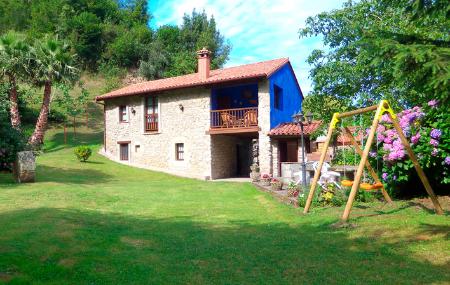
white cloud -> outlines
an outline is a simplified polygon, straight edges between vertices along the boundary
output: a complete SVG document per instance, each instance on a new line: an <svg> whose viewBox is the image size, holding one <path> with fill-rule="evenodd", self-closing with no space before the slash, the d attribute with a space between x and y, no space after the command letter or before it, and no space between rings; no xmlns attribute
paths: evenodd
<svg viewBox="0 0 450 285"><path fill-rule="evenodd" d="M311 88L308 76L309 67L306 62L306 58L314 48L318 48L322 46L319 38L299 39L298 34L299 29L304 26L306 18L331 9L339 8L343 1L337 0L323 0L319 1L301 0L280 0L276 1L262 0L183 0L169 1L162 1L152 13L156 25L171 24L181 24L184 13L190 13L194 8L199 11L205 10L208 15L214 15L219 29L224 36L229 39L233 47L227 66L231 66L282 57L289 57L303 91L306 95Z"/></svg>

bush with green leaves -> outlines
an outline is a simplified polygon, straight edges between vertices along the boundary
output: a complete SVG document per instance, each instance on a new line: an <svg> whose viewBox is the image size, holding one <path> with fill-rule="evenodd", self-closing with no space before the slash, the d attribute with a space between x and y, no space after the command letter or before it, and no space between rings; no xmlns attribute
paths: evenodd
<svg viewBox="0 0 450 285"><path fill-rule="evenodd" d="M444 189L446 185L450 184L450 115L448 111L448 103L433 100L422 106L416 106L410 109L406 109L397 115L399 122L404 134L409 141L414 152L431 183L438 189ZM408 155L406 150L388 117L383 116L382 124L380 124L377 131L379 145L377 154L374 150L373 154L378 156L384 163L381 175L383 180L394 194L400 194L403 192L411 192L412 188L418 188L422 189L422 187L410 187L419 184L414 166Z"/></svg>
<svg viewBox="0 0 450 285"><path fill-rule="evenodd" d="M80 162L86 162L92 154L92 150L90 147L86 146L79 146L75 148L74 152L77 158Z"/></svg>
<svg viewBox="0 0 450 285"><path fill-rule="evenodd" d="M344 148L338 148L332 162L333 165L358 165L360 161L360 156L355 151L354 147L346 147Z"/></svg>
<svg viewBox="0 0 450 285"><path fill-rule="evenodd" d="M13 163L16 161L17 152L23 151L26 147L26 139L22 132L14 128L12 128L8 118L1 116L0 117L0 170L5 171L11 171L13 167Z"/></svg>

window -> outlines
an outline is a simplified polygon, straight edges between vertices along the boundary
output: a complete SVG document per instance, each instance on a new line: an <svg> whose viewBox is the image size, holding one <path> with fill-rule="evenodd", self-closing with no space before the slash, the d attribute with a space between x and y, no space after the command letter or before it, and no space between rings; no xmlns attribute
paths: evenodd
<svg viewBox="0 0 450 285"><path fill-rule="evenodd" d="M277 109L282 109L283 97L283 89L280 87L276 85L274 85L274 107Z"/></svg>
<svg viewBox="0 0 450 285"><path fill-rule="evenodd" d="M150 96L152 97L147 97L145 100L145 131L148 132L153 132L158 131L158 97L156 96Z"/></svg>
<svg viewBox="0 0 450 285"><path fill-rule="evenodd" d="M175 144L176 154L176 160L182 161L183 159L184 161L184 144L182 143L177 143Z"/></svg>
<svg viewBox="0 0 450 285"><path fill-rule="evenodd" d="M122 122L128 122L128 111L127 106L120 106L119 109L119 121Z"/></svg>
<svg viewBox="0 0 450 285"><path fill-rule="evenodd" d="M128 161L129 159L129 144L127 143L120 143L120 160L123 161Z"/></svg>

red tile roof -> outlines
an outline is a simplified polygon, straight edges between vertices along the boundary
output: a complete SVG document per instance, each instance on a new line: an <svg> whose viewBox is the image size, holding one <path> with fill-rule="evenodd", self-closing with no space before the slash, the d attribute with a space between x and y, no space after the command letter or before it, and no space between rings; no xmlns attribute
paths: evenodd
<svg viewBox="0 0 450 285"><path fill-rule="evenodd" d="M343 144L347 145L351 144L351 142L349 137L341 128L339 131L339 136L338 134L337 141L338 145L342 145ZM354 139L359 143L357 144L361 144L361 139L363 132L360 128L361 127L353 126L349 126L348 129L352 132Z"/></svg>
<svg viewBox="0 0 450 285"><path fill-rule="evenodd" d="M289 58L282 58L272 60L222 69L211 70L208 78L203 81L197 73L194 73L182 76L168 78L156 80L130 85L120 89L112 91L103 95L95 97L97 101L104 100L110 98L140 94L160 91L177 89L200 86L246 79L250 79L267 78L287 63L289 63Z"/></svg>
<svg viewBox="0 0 450 285"><path fill-rule="evenodd" d="M269 136L300 136L300 127L298 124L291 122L287 123L282 123L277 126L274 128L269 132ZM322 123L322 121L314 121L310 124L305 124L304 127L304 134L308 135L313 133L313 132L319 128Z"/></svg>

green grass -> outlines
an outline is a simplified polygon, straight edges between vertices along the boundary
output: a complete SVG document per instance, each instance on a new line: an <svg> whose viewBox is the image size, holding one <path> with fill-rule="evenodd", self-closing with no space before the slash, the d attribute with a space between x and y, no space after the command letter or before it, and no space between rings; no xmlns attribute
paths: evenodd
<svg viewBox="0 0 450 285"><path fill-rule="evenodd" d="M87 164L78 162L73 153L73 146L81 142L91 144L97 149L102 134L81 128L75 139L70 136L68 145L62 145L63 133L58 129L49 131L44 154L37 159L37 182L33 184L14 184L8 175L0 175L0 283L23 284L289 284L448 284L450 277L449 239L450 223L448 215L438 216L425 208L402 201L388 207L380 203L356 205L352 213L352 221L357 228L335 229L329 226L336 222L342 213L342 208L313 209L312 214L302 215L301 210L280 204L269 195L248 184L209 182L187 179L130 167L109 161L95 153Z"/></svg>

